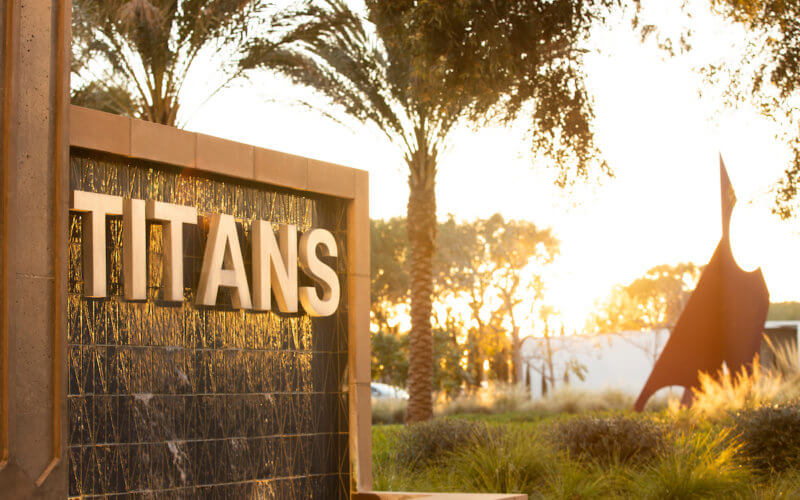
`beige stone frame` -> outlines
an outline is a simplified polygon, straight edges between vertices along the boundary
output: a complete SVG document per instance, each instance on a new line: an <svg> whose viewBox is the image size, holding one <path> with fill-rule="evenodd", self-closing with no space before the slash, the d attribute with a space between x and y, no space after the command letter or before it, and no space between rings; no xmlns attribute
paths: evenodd
<svg viewBox="0 0 800 500"><path fill-rule="evenodd" d="M2 107L0 116L0 493L10 498L26 498L36 495L49 498L66 494L66 472L63 442L66 430L66 366L62 359L65 348L66 251L67 177L68 133L71 0L32 1L10 0L0 3L1 60L0 65Z"/></svg>
<svg viewBox="0 0 800 500"><path fill-rule="evenodd" d="M334 164L256 147L171 127L75 106L70 106L69 146L130 158L145 160L307 192L347 199L347 251L348 362L351 469L355 493L369 491L372 486L371 453L371 420L369 312L370 296L369 205L368 201L369 181L368 172Z"/></svg>

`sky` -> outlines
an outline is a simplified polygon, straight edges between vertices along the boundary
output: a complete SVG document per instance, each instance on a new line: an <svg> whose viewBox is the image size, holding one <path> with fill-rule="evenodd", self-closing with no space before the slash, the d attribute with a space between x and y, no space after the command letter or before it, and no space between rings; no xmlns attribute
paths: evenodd
<svg viewBox="0 0 800 500"><path fill-rule="evenodd" d="M688 55L669 58L651 42L643 44L628 20L621 18L594 32L586 62L587 84L595 99L597 145L615 174L613 178L581 183L564 191L553 184L554 173L533 162L524 136L525 124L456 130L440 162L437 187L438 217L466 220L498 214L552 228L561 243L561 254L548 271L545 301L559 310L567 330L581 329L597 301L605 298L616 283L628 283L655 265L690 261L705 265L720 239L719 155L723 157L738 199L731 228L734 257L746 271L761 266L773 301L800 300L800 224L796 221L785 222L769 212L775 196L770 192L791 157L788 148L775 138L777 126L747 105L735 110L723 106L718 88L706 86L694 68L706 61L737 57L744 33L703 12L693 18L696 28L694 50ZM376 129L358 125L348 128L291 103L308 94L265 72L233 84L206 101L210 78L191 78L195 75L213 74L213 60L195 66L182 95L185 129L366 170L370 172L370 214L373 219L404 215L408 196L407 177L400 153ZM643 17L671 29L684 20L677 2L647 2Z"/></svg>

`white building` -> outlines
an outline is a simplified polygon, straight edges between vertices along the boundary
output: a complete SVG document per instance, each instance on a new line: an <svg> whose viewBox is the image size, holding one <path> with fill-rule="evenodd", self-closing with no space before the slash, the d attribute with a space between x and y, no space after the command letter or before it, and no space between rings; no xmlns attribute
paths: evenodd
<svg viewBox="0 0 800 500"><path fill-rule="evenodd" d="M668 329L646 331L637 331L608 334L561 336L548 339L537 337L527 337L522 343L521 354L532 398L542 397L544 389L553 385L557 388L567 384L576 389L591 391L600 391L606 389L617 389L635 396L641 390L669 336ZM778 321L765 323L765 334L777 345L792 342L797 346L799 321ZM765 343L762 343L762 363L768 363L770 358Z"/></svg>

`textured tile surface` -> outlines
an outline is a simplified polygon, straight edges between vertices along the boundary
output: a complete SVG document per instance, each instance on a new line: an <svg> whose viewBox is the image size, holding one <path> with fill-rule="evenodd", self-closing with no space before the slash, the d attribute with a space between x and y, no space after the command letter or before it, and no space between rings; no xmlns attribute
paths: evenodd
<svg viewBox="0 0 800 500"><path fill-rule="evenodd" d="M148 300L141 302L123 301L121 219L109 219L107 226L108 250L108 298L99 300L82 297L81 216L71 213L69 232L68 358L69 366L69 496L129 495L154 498L349 498L350 477L348 448L347 345L347 312L344 298L335 316L313 320L304 314L288 315L231 310L229 297L221 294L218 308L197 308L193 303L208 228L184 226L185 303L178 306L160 301L162 250L161 226L148 223ZM232 214L237 220L248 277L250 273L249 229L254 218L297 225L300 230L321 226L334 232L339 246L338 269L345 299L346 217L344 202L323 197L309 197L286 191L268 191L255 184L225 182L141 162L72 151L69 188L196 206L200 215L214 212Z"/></svg>

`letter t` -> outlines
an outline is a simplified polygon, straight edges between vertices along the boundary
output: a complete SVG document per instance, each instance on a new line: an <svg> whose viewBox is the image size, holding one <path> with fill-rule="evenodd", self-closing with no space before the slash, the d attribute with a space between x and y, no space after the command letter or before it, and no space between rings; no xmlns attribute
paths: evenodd
<svg viewBox="0 0 800 500"><path fill-rule="evenodd" d="M184 298L183 293L184 274L183 269L183 224L197 224L197 209L192 207L148 200L146 208L147 219L163 222L163 301L182 302Z"/></svg>

